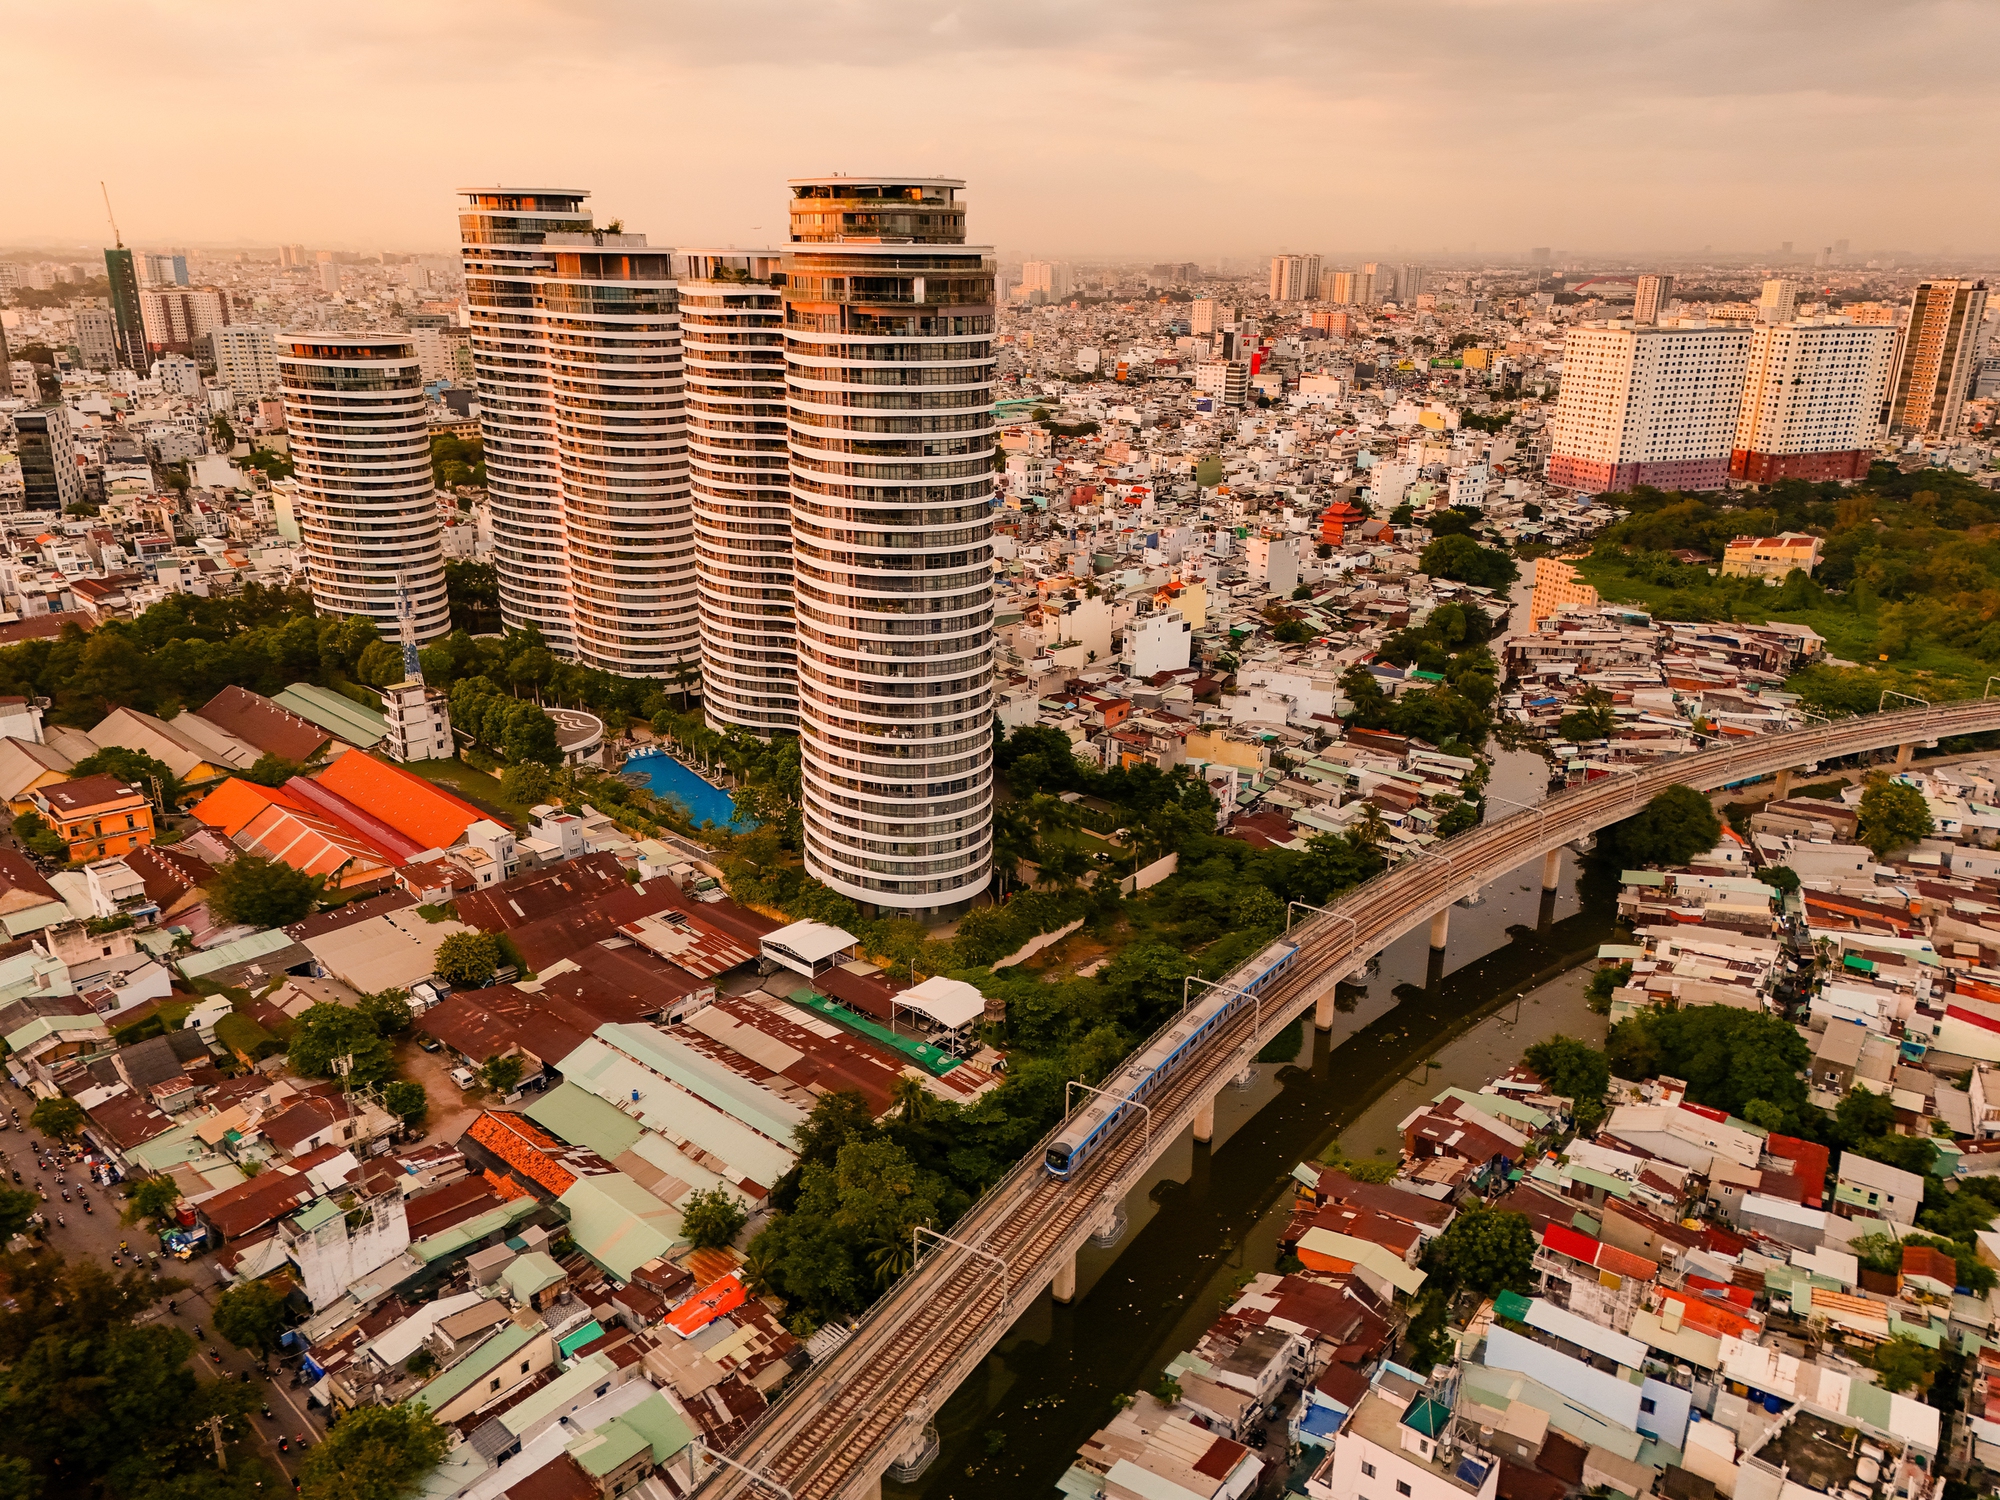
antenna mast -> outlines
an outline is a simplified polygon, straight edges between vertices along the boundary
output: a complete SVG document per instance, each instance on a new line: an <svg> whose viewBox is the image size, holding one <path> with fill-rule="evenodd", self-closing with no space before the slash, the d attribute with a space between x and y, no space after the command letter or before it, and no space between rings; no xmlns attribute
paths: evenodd
<svg viewBox="0 0 2000 1500"><path fill-rule="evenodd" d="M123 248L122 237L117 226L113 209L108 194L108 188L103 180L100 180L100 188L103 195L107 210L107 214L114 232L115 248Z"/></svg>
<svg viewBox="0 0 2000 1500"><path fill-rule="evenodd" d="M422 676L414 616L414 604L409 587L407 573L399 569L396 574L398 631L407 681L422 682Z"/></svg>

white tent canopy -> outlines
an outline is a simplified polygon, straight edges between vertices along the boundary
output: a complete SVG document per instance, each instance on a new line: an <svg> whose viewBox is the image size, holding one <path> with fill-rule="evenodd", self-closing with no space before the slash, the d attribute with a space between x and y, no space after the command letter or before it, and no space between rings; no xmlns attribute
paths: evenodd
<svg viewBox="0 0 2000 1500"><path fill-rule="evenodd" d="M827 962L855 948L858 940L844 930L805 919L765 935L761 945L763 958L813 978Z"/></svg>
<svg viewBox="0 0 2000 1500"><path fill-rule="evenodd" d="M922 1013L947 1030L957 1030L984 1016L985 998L976 987L968 983L938 976L894 996L894 1004Z"/></svg>

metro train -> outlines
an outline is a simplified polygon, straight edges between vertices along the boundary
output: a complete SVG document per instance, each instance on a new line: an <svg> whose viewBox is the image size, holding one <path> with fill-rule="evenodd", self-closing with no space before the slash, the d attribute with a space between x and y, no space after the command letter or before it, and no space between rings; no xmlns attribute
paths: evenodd
<svg viewBox="0 0 2000 1500"><path fill-rule="evenodd" d="M1298 950L1296 943L1280 938L1223 981L1231 987L1207 990L1166 1032L1129 1060L1070 1120L1045 1154L1047 1172L1062 1181L1114 1135L1122 1122L1164 1084L1209 1036L1256 996L1271 989L1292 964ZM1250 977L1239 982L1238 976L1247 973Z"/></svg>

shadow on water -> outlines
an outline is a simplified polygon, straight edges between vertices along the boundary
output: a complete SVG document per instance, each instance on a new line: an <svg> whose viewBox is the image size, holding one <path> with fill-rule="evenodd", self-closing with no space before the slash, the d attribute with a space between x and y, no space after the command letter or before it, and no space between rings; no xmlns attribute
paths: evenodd
<svg viewBox="0 0 2000 1500"><path fill-rule="evenodd" d="M1199 1148L1184 1136L1126 1202L1131 1225L1118 1245L1079 1256L1078 1300L1062 1307L1041 1291L985 1364L938 1413L941 1454L912 1486L885 1485L885 1493L934 1500L997 1500L1050 1494L1082 1442L1112 1417L1114 1396L1153 1384L1166 1360L1192 1344L1249 1274L1273 1269L1289 1196L1287 1175L1300 1160L1315 1156L1399 1080L1427 1081L1426 1059L1486 1016L1582 961L1613 936L1617 871L1591 858L1561 893L1537 891L1540 861L1491 884L1482 906L1453 909L1453 922L1467 917L1466 949L1491 949L1458 963L1459 931L1445 953L1431 954L1423 929L1385 949L1366 986L1345 987L1332 1036L1300 1028L1290 1061L1260 1059L1253 1087L1219 1097L1216 1146Z"/></svg>

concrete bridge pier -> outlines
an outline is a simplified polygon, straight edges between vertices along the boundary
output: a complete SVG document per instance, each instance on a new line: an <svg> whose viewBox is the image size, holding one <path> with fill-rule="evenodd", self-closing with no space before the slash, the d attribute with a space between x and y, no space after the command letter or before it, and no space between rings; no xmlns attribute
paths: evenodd
<svg viewBox="0 0 2000 1500"><path fill-rule="evenodd" d="M1432 950L1442 951L1448 946L1449 907L1437 912L1431 920L1429 934L1429 945Z"/></svg>
<svg viewBox="0 0 2000 1500"><path fill-rule="evenodd" d="M1790 769L1779 770L1775 775L1775 786L1772 800L1777 801L1785 800L1788 796L1794 772Z"/></svg>
<svg viewBox="0 0 2000 1500"><path fill-rule="evenodd" d="M1205 1144L1211 1143L1214 1136L1215 1096L1211 1096L1200 1107L1195 1116L1193 1127L1193 1139L1196 1143Z"/></svg>
<svg viewBox="0 0 2000 1500"><path fill-rule="evenodd" d="M1076 1296L1077 1274L1077 1256L1073 1253L1058 1266L1051 1284L1051 1292L1054 1301L1064 1304L1072 1302Z"/></svg>
<svg viewBox="0 0 2000 1500"><path fill-rule="evenodd" d="M1894 766L1898 772L1909 768L1913 761L1914 751L1916 747L1914 743L1906 743L1898 746Z"/></svg>
<svg viewBox="0 0 2000 1500"><path fill-rule="evenodd" d="M1560 845L1545 854L1543 862L1541 886L1542 891L1552 891L1559 888L1562 868L1562 849Z"/></svg>
<svg viewBox="0 0 2000 1500"><path fill-rule="evenodd" d="M1325 988L1316 1000L1314 1011L1314 1025L1317 1030L1330 1032L1336 1012L1336 1003L1338 982Z"/></svg>

